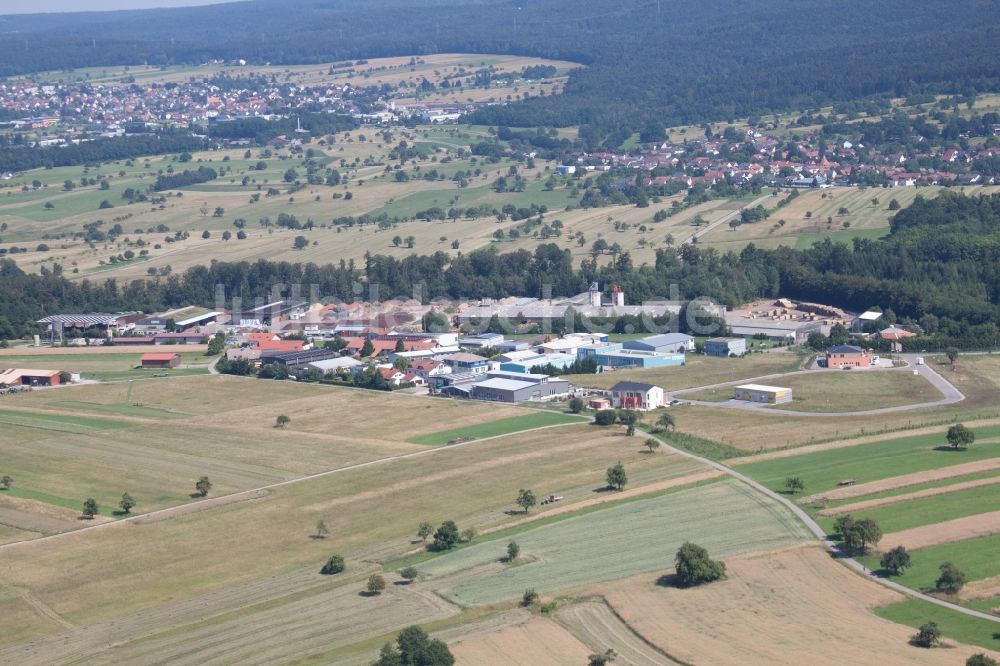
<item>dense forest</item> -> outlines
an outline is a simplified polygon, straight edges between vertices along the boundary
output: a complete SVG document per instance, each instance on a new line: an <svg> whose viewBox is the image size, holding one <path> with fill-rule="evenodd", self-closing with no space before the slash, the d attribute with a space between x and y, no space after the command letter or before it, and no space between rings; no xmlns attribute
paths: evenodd
<svg viewBox="0 0 1000 666"><path fill-rule="evenodd" d="M910 96L934 92L965 94L1000 89L1000 24L986 19L996 8L991 0L885 0L877 3L855 0L803 4L795 0L678 2L669 0L538 0L528 3L511 0L257 0L183 9L0 17L0 76L86 66L199 63L215 58L277 64L326 62L394 55L448 52L523 54L571 60L587 66L573 72L563 95L533 98L513 105L485 108L475 118L483 124L515 126L584 126L582 136L589 144L619 143L633 131L678 124L757 115L879 96Z"/></svg>
<svg viewBox="0 0 1000 666"><path fill-rule="evenodd" d="M378 298L409 297L418 284L425 298L475 298L541 294L547 284L555 297L580 293L591 282L622 285L632 302L667 296L676 284L682 300L705 296L731 307L758 297L784 296L827 303L858 311L877 306L886 313L885 319L917 327L925 334L906 343L923 348L942 348L949 345L965 348L1000 347L1000 195L969 197L956 192L945 192L932 201L921 198L895 216L890 234L882 240L855 239L851 245L827 240L803 251L786 248L763 250L750 245L737 254L687 244L679 251L659 249L653 265L634 266L627 251L616 255L611 262L586 261L576 270L568 252L553 244L502 254L490 247L451 258L443 252L400 259L370 254L360 266L345 262L323 265L265 261L214 264L190 268L182 275L120 284L113 280L72 282L58 275L39 276L24 274L11 260L0 260L0 339L33 331L33 321L52 312L154 310L189 304L214 305L217 285L223 286L228 298L241 297L246 304L273 296L274 285L304 285L303 294L313 285L322 298L352 301L357 284L378 285Z"/></svg>

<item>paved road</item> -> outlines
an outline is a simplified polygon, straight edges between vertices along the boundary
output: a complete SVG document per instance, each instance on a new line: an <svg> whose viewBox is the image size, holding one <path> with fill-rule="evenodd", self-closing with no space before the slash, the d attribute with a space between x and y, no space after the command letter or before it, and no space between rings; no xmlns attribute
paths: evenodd
<svg viewBox="0 0 1000 666"><path fill-rule="evenodd" d="M876 576L873 572L841 550L812 517L796 504L780 494L775 492L743 474L719 462L698 456L674 447L660 437L656 436L666 450L673 453L712 467L746 484L752 488L787 507L825 546L836 559L862 575L882 585L895 590L907 596L925 601L970 616L1000 624L1000 617L963 607L911 589L887 579ZM655 437L648 433L637 431L643 437Z"/></svg>
<svg viewBox="0 0 1000 666"><path fill-rule="evenodd" d="M673 392L674 396L688 404L742 410L801 417L849 417L866 416L931 408L957 403L965 399L964 395L941 375L928 365L917 365L915 361L918 355L905 355L901 357L911 365L906 367L882 370L860 370L856 372L916 372L924 378L942 394L942 398L938 400L869 410L838 412L811 412L783 409L769 405L733 399L723 402L717 402L694 400L685 400L682 396L687 393L730 387L745 383L756 383L760 381L798 375L837 372L829 370L800 370L787 373L772 374L733 382L725 382L687 389Z"/></svg>
<svg viewBox="0 0 1000 666"><path fill-rule="evenodd" d="M747 208L751 208L762 204L774 195L768 194L757 199L746 206L730 213L695 232L681 242L681 245L692 243L694 239L702 237L721 225L726 224L731 220L739 216L742 211Z"/></svg>

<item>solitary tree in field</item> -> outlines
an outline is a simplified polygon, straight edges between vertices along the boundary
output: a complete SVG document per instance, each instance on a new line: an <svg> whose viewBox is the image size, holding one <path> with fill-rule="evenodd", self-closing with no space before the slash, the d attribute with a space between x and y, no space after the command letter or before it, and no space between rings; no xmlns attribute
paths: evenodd
<svg viewBox="0 0 1000 666"><path fill-rule="evenodd" d="M196 490L200 497L204 497L207 496L208 492L212 488L212 484L207 476L201 476L195 485Z"/></svg>
<svg viewBox="0 0 1000 666"><path fill-rule="evenodd" d="M343 556L335 554L331 556L321 569L320 573L326 575L331 575L341 573L345 568L345 562Z"/></svg>
<svg viewBox="0 0 1000 666"><path fill-rule="evenodd" d="M623 489L627 482L627 476L624 467L620 461L618 463L607 470L606 479L608 485L615 488L619 491Z"/></svg>
<svg viewBox="0 0 1000 666"><path fill-rule="evenodd" d="M0 487L4 490L8 490L12 487L14 480L10 475L4 475L0 480Z"/></svg>
<svg viewBox="0 0 1000 666"><path fill-rule="evenodd" d="M997 661L989 657L983 653L979 653L969 657L965 663L965 666L997 666Z"/></svg>
<svg viewBox="0 0 1000 666"><path fill-rule="evenodd" d="M949 427L946 437L949 444L956 449L961 448L965 448L973 443L975 439L975 433L962 424L955 424Z"/></svg>
<svg viewBox="0 0 1000 666"><path fill-rule="evenodd" d="M371 595L379 595L386 589L386 582L384 577L378 574L372 574L369 578L366 585L366 591Z"/></svg>
<svg viewBox="0 0 1000 666"><path fill-rule="evenodd" d="M951 366L954 366L955 362L959 355L958 349L953 347L949 347L945 352Z"/></svg>
<svg viewBox="0 0 1000 666"><path fill-rule="evenodd" d="M100 512L96 500L91 497L84 501L82 513L85 518L91 519Z"/></svg>
<svg viewBox="0 0 1000 666"><path fill-rule="evenodd" d="M469 543L473 541L477 535L477 532L475 528L470 527L465 529L461 531L461 542Z"/></svg>
<svg viewBox="0 0 1000 666"><path fill-rule="evenodd" d="M644 443L648 450L651 454L655 452L660 446L660 442L653 438L647 438Z"/></svg>
<svg viewBox="0 0 1000 666"><path fill-rule="evenodd" d="M801 478L796 476L797 477L788 477L785 481L785 488L789 493L794 494L805 489L805 485Z"/></svg>
<svg viewBox="0 0 1000 666"><path fill-rule="evenodd" d="M882 536L882 530L876 521L870 518L864 518L856 521L852 521L849 527L843 535L844 544L851 550L858 552L862 555L866 553L869 546L877 545Z"/></svg>
<svg viewBox="0 0 1000 666"><path fill-rule="evenodd" d="M431 639L424 630L417 626L411 626L401 631L395 641L398 648L388 643L383 646L379 654L379 659L374 662L374 666L408 666L412 665L431 666L453 666L455 659L444 642L437 639Z"/></svg>
<svg viewBox="0 0 1000 666"><path fill-rule="evenodd" d="M327 526L323 520L320 520L317 522L315 538L320 539L324 539L329 535L329 531Z"/></svg>
<svg viewBox="0 0 1000 666"><path fill-rule="evenodd" d="M290 417L283 414L276 417L276 427L283 428L291 421Z"/></svg>
<svg viewBox="0 0 1000 666"><path fill-rule="evenodd" d="M122 512L128 515L133 507L134 508L136 504L135 500L131 497L129 493L124 492L119 503L119 506Z"/></svg>
<svg viewBox="0 0 1000 666"><path fill-rule="evenodd" d="M667 412L663 412L657 419L657 424L661 430L666 431L675 429L676 426L674 416Z"/></svg>
<svg viewBox="0 0 1000 666"><path fill-rule="evenodd" d="M399 571L400 576L409 583L411 583L418 578L419 574L417 569L413 566L409 566Z"/></svg>
<svg viewBox="0 0 1000 666"><path fill-rule="evenodd" d="M577 414L583 411L585 404L584 400L578 396L574 396L569 400L568 405L569 411L574 414Z"/></svg>
<svg viewBox="0 0 1000 666"><path fill-rule="evenodd" d="M519 545L514 541L509 541L507 548L507 562L511 563L516 561L519 555L520 549Z"/></svg>
<svg viewBox="0 0 1000 666"><path fill-rule="evenodd" d="M459 542L459 532L457 526L454 521L449 520L442 523L434 534L433 549L439 551L451 550Z"/></svg>
<svg viewBox="0 0 1000 666"><path fill-rule="evenodd" d="M539 596L537 592L533 588L529 588L523 593L522 598L521 605L525 607L529 607L538 601Z"/></svg>
<svg viewBox="0 0 1000 666"><path fill-rule="evenodd" d="M900 576L902 572L911 565L911 558L905 547L901 545L891 549L883 554L880 561L880 566L892 575Z"/></svg>
<svg viewBox="0 0 1000 666"><path fill-rule="evenodd" d="M588 656L588 666L606 666L614 661L618 655L614 650L609 648L604 653L593 653Z"/></svg>
<svg viewBox="0 0 1000 666"><path fill-rule="evenodd" d="M435 531L431 523L427 522L421 522L416 533L419 538L424 541Z"/></svg>
<svg viewBox="0 0 1000 666"><path fill-rule="evenodd" d="M951 562L943 562L939 568L940 573L935 583L936 590L951 594L956 594L964 587L966 580L966 575Z"/></svg>
<svg viewBox="0 0 1000 666"><path fill-rule="evenodd" d="M912 644L919 647L930 648L934 647L939 643L941 635L940 630L935 622L929 621L920 627L918 632L911 640Z"/></svg>
<svg viewBox="0 0 1000 666"><path fill-rule="evenodd" d="M725 575L725 563L711 559L706 549L693 543L685 542L678 551L675 557L675 568L679 584L683 587L690 587L718 580Z"/></svg>
<svg viewBox="0 0 1000 666"><path fill-rule="evenodd" d="M531 489L521 489L518 496L515 501L516 504L522 508L525 514L529 513L530 508L537 504L537 498Z"/></svg>

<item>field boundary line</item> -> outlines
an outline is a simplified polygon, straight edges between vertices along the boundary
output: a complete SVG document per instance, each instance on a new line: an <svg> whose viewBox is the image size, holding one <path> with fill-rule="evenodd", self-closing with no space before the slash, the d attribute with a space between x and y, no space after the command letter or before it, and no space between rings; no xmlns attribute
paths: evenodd
<svg viewBox="0 0 1000 666"><path fill-rule="evenodd" d="M938 606L955 611L968 616L986 620L1000 624L1000 617L971 609L940 599L879 576L839 548L819 524L800 507L783 496L758 482L720 462L708 459L677 448L661 438L642 431L636 431L645 437L655 437L669 451L710 466L744 483L788 508L821 542L836 560L870 580L901 593L908 597L923 600Z"/></svg>
<svg viewBox="0 0 1000 666"><path fill-rule="evenodd" d="M145 522L156 522L202 510L207 510L241 501L258 498L269 491L298 483L401 460L433 454L440 451L451 450L493 440L546 429L580 425L578 422L548 425L516 432L482 438L445 446L431 447L416 451L385 457L332 469L251 489L211 498L201 501L212 505L195 510L191 507L200 506L200 502L191 502L117 520L32 539L0 545L0 552L29 544L35 544L99 529L108 529L114 526L138 524Z"/></svg>

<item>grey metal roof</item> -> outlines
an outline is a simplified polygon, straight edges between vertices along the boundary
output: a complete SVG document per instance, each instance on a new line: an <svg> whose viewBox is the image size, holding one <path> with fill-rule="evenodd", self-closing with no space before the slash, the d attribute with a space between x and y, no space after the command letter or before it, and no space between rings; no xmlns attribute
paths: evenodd
<svg viewBox="0 0 1000 666"><path fill-rule="evenodd" d="M645 392L657 387L654 385L628 381L621 381L612 386L610 390L613 392L632 391L640 391Z"/></svg>

